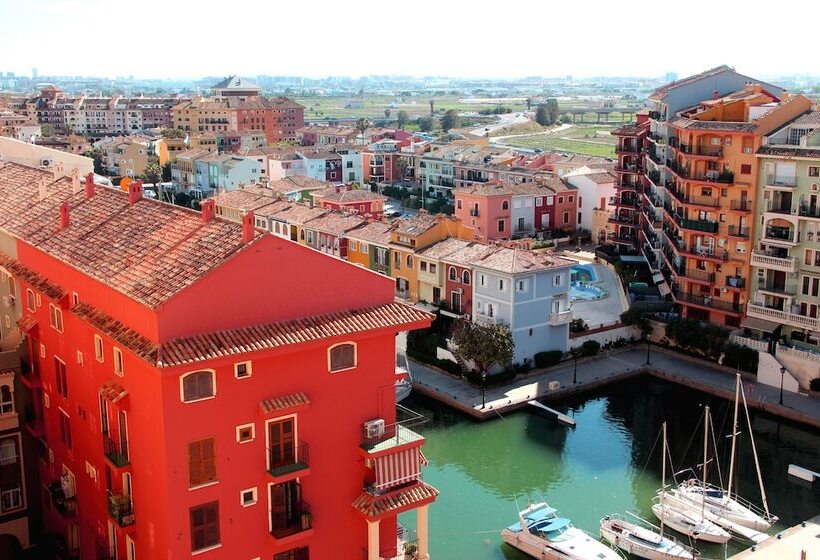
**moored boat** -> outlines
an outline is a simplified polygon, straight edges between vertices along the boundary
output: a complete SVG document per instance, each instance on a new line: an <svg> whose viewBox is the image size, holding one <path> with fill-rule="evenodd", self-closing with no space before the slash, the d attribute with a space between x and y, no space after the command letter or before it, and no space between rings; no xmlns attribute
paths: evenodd
<svg viewBox="0 0 820 560"><path fill-rule="evenodd" d="M674 539L666 537L651 524L635 519L643 523L630 521L619 515L609 515L602 519L600 525L600 534L603 539L627 553L649 560L680 560L697 558L699 554L695 551L684 546Z"/></svg>

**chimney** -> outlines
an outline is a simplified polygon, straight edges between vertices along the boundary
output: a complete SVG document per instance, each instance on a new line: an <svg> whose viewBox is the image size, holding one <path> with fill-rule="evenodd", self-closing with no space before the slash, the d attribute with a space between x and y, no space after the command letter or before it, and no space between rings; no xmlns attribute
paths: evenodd
<svg viewBox="0 0 820 560"><path fill-rule="evenodd" d="M128 190L129 204L133 204L142 199L143 197L143 193L142 186L143 182L141 180L137 180L132 182L128 186Z"/></svg>
<svg viewBox="0 0 820 560"><path fill-rule="evenodd" d="M76 194L80 191L80 187L79 174L78 170L76 167L72 169L70 176L71 176L72 190L72 194Z"/></svg>
<svg viewBox="0 0 820 560"><path fill-rule="evenodd" d="M38 191L38 197L40 202L45 199L47 195L46 184L47 186L47 180L45 176L40 179Z"/></svg>
<svg viewBox="0 0 820 560"><path fill-rule="evenodd" d="M67 201L66 201L61 204L59 208L60 230L64 229L69 226L70 222L69 209L69 205Z"/></svg>
<svg viewBox="0 0 820 560"><path fill-rule="evenodd" d="M206 223L214 219L215 215L215 200L213 199L202 201L201 206L201 218L203 223Z"/></svg>
<svg viewBox="0 0 820 560"><path fill-rule="evenodd" d="M254 239L255 233L255 217L253 212L250 211L242 216L242 243L245 244L250 243Z"/></svg>
<svg viewBox="0 0 820 560"><path fill-rule="evenodd" d="M95 192L94 175L93 173L88 173L85 180L85 190L86 198L90 199L94 196Z"/></svg>
<svg viewBox="0 0 820 560"><path fill-rule="evenodd" d="M718 90L713 90L712 95L712 99L715 100L719 99L720 98L720 94Z"/></svg>

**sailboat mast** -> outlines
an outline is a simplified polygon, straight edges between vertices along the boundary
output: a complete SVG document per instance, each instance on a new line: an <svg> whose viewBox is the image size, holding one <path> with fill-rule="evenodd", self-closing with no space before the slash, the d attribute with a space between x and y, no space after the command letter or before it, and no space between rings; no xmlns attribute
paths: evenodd
<svg viewBox="0 0 820 560"><path fill-rule="evenodd" d="M767 517L770 517L770 513L764 488L760 466L755 444L749 412L746 400L745 393L741 387L740 391L743 401L745 413L753 454L762 501Z"/></svg>
<svg viewBox="0 0 820 560"><path fill-rule="evenodd" d="M710 409L708 405L705 407L704 428L703 463L702 476L702 487L701 491L702 499L702 510L701 519L705 518L705 503L706 489L708 450L708 437L710 414Z"/></svg>
<svg viewBox="0 0 820 560"><path fill-rule="evenodd" d="M667 425L664 421L662 425L663 433L663 444L662 467L662 479L661 498L660 502L661 506L660 525L660 530L661 536L663 536L664 528L664 523L663 500L662 498L665 492L666 463L667 445Z"/></svg>
<svg viewBox="0 0 820 560"><path fill-rule="evenodd" d="M732 490L734 466L736 451L736 440L738 433L738 420L739 394L741 381L739 371L736 375L736 387L735 396L734 417L732 429L732 439L730 461L729 476L727 486L727 498L731 499Z"/></svg>

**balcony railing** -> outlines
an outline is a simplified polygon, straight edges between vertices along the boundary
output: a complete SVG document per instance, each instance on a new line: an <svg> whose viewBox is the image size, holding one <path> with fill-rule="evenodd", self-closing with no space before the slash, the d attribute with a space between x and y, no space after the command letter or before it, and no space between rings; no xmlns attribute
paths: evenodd
<svg viewBox="0 0 820 560"><path fill-rule="evenodd" d="M807 329L816 330L820 327L820 318L791 313L786 311L767 307L763 305L748 303L746 307L746 311L748 316L771 320L776 322Z"/></svg>
<svg viewBox="0 0 820 560"><path fill-rule="evenodd" d="M676 175L683 179L690 180L721 183L730 184L734 182L734 174L730 171L716 171L694 172L688 167L682 165L673 160L668 160L667 165Z"/></svg>
<svg viewBox="0 0 820 560"><path fill-rule="evenodd" d="M798 266L796 257L778 257L758 252L753 252L751 256L751 265L776 270L792 273L797 271Z"/></svg>
<svg viewBox="0 0 820 560"><path fill-rule="evenodd" d="M740 211L751 211L752 207L752 201L747 199L742 199L740 200L734 200L730 201L730 209Z"/></svg>
<svg viewBox="0 0 820 560"><path fill-rule="evenodd" d="M704 282L714 283L715 279L715 273L702 270L694 269L690 269L682 271L682 275L687 278Z"/></svg>
<svg viewBox="0 0 820 560"><path fill-rule="evenodd" d="M269 510L271 521L271 528L270 533L274 538L279 539L312 529L312 516L311 509L308 503L303 501L295 501L289 505L288 512L284 513L275 512Z"/></svg>
<svg viewBox="0 0 820 560"><path fill-rule="evenodd" d="M104 431L102 434L103 444L103 450L107 459L117 467L122 467L128 465L130 462L128 447L124 442L119 442L109 437L108 432Z"/></svg>
<svg viewBox="0 0 820 560"><path fill-rule="evenodd" d="M656 150L650 147L647 151L647 154L650 160L652 160L655 164L659 165L663 165L663 158L657 154Z"/></svg>
<svg viewBox="0 0 820 560"><path fill-rule="evenodd" d="M796 295L796 289L789 287L784 283L770 281L766 282L758 282L758 290L769 292L776 294L780 294L786 296L792 296Z"/></svg>
<svg viewBox="0 0 820 560"><path fill-rule="evenodd" d="M111 518L121 527L126 527L134 524L135 520L133 510L131 497L123 494L108 493L108 512Z"/></svg>
<svg viewBox="0 0 820 560"><path fill-rule="evenodd" d="M673 293L676 301L724 311L735 313L742 313L742 304L716 299L708 295L704 296L684 293L676 287Z"/></svg>
<svg viewBox="0 0 820 560"><path fill-rule="evenodd" d="M567 311L552 312L549 317L549 324L553 326L557 326L570 323L572 321L573 315L571 310L565 310Z"/></svg>
<svg viewBox="0 0 820 560"><path fill-rule="evenodd" d="M725 285L731 288L745 288L746 284L746 279L740 276L735 275L725 276Z"/></svg>
<svg viewBox="0 0 820 560"><path fill-rule="evenodd" d="M282 450L268 448L269 465L268 472L275 477L283 476L307 469L309 466L309 447L307 443L303 442L299 442L299 444L283 452Z"/></svg>
<svg viewBox="0 0 820 560"><path fill-rule="evenodd" d="M62 487L61 479L57 479L47 485L47 489L51 497L51 501L54 508L63 518L72 518L76 516L77 512L77 502L75 496L67 497Z"/></svg>
<svg viewBox="0 0 820 560"><path fill-rule="evenodd" d="M785 214L793 214L792 208L791 201L782 199L775 201L769 201L766 208L766 212Z"/></svg>
<svg viewBox="0 0 820 560"><path fill-rule="evenodd" d="M714 222L702 220L693 220L684 218L673 211L667 211L667 212L676 224L682 228L696 231L700 231L710 233L717 233L719 226L719 222Z"/></svg>
<svg viewBox="0 0 820 560"><path fill-rule="evenodd" d="M696 145L680 144L679 151L688 155L698 155L710 157L722 157L722 149L720 146L704 145Z"/></svg>
<svg viewBox="0 0 820 560"><path fill-rule="evenodd" d="M820 218L820 206L814 206L803 204L799 208L798 212L799 216L803 217Z"/></svg>
<svg viewBox="0 0 820 560"><path fill-rule="evenodd" d="M792 188L796 186L797 180L795 176L779 176L775 174L767 174L766 179L766 186L785 187Z"/></svg>
<svg viewBox="0 0 820 560"><path fill-rule="evenodd" d="M395 291L395 297L399 298L400 299L409 299L410 295L410 294L409 290L405 290L397 289Z"/></svg>
<svg viewBox="0 0 820 560"><path fill-rule="evenodd" d="M652 170L647 173L647 176L651 182L655 185L659 185L660 179L660 172L658 171Z"/></svg>
<svg viewBox="0 0 820 560"><path fill-rule="evenodd" d="M640 146L632 145L616 145L616 152L631 153L641 153L642 149Z"/></svg>
<svg viewBox="0 0 820 560"><path fill-rule="evenodd" d="M479 210L476 208L471 208L469 212L470 216L476 217L479 216Z"/></svg>
<svg viewBox="0 0 820 560"><path fill-rule="evenodd" d="M745 227L730 225L728 228L728 235L734 237L744 238L748 238L750 234L750 227Z"/></svg>
<svg viewBox="0 0 820 560"><path fill-rule="evenodd" d="M777 240L786 241L790 242L795 243L794 238L794 233L792 229L788 228L771 227L765 229L765 238L773 240Z"/></svg>
<svg viewBox="0 0 820 560"><path fill-rule="evenodd" d="M427 422L425 417L398 404L398 409L404 419L394 423L384 425L383 428L363 427L360 447L367 452L374 453L410 443L423 441L424 437L409 428Z"/></svg>

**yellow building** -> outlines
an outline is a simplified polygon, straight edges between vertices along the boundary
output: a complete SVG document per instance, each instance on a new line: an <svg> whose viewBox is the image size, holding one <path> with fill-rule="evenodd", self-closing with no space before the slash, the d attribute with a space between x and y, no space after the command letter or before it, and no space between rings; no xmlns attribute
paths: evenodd
<svg viewBox="0 0 820 560"><path fill-rule="evenodd" d="M172 119L174 128L190 132L217 132L229 130L229 111L227 102L208 99L201 97L195 97L179 103L172 108Z"/></svg>

